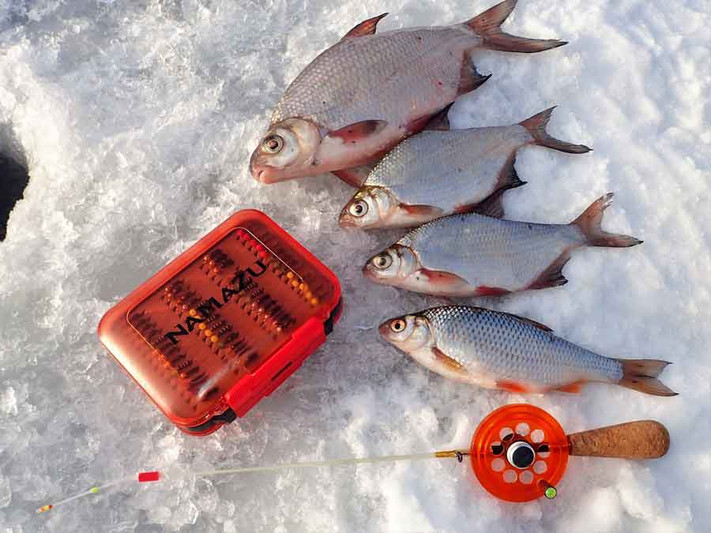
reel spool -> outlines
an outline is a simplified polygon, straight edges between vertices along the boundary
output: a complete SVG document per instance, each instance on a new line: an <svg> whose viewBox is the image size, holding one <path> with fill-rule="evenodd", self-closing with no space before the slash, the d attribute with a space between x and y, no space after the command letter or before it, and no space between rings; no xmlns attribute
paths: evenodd
<svg viewBox="0 0 711 533"><path fill-rule="evenodd" d="M480 424L474 434L470 450L472 468L481 485L490 493L500 499L511 502L523 502L535 500L543 496L552 500L557 494L556 486L565 473L569 455L639 459L659 458L667 453L670 443L668 431L658 422L646 420L610 426L568 435L554 418L542 409L528 404L513 404L499 408L488 415Z"/></svg>

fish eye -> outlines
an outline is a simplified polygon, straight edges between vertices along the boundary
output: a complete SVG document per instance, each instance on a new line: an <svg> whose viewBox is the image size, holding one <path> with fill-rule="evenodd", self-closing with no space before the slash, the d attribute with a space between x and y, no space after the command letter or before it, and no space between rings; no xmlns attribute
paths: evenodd
<svg viewBox="0 0 711 533"><path fill-rule="evenodd" d="M401 332L405 329L406 325L406 324L405 320L401 319L396 319L391 322L390 327L393 332L397 333Z"/></svg>
<svg viewBox="0 0 711 533"><path fill-rule="evenodd" d="M262 144L263 149L268 153L273 154L280 152L284 145L284 141L282 137L275 134L267 136L263 141Z"/></svg>
<svg viewBox="0 0 711 533"><path fill-rule="evenodd" d="M365 215L368 211L368 205L364 200L359 200L352 204L349 209L350 214L356 217L361 217Z"/></svg>
<svg viewBox="0 0 711 533"><path fill-rule="evenodd" d="M381 270L386 269L392 264L392 258L387 254L382 254L373 258L373 265L377 268Z"/></svg>

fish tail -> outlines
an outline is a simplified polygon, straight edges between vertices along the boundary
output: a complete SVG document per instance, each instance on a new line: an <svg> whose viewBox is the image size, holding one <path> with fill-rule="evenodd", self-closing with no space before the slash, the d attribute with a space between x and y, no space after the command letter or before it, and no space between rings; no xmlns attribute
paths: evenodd
<svg viewBox="0 0 711 533"><path fill-rule="evenodd" d="M578 226L585 236L587 246L610 247L629 247L637 245L643 242L637 238L625 235L604 232L601 228L601 224L604 210L611 205L612 201L613 193L608 193L595 201L575 220L570 224Z"/></svg>
<svg viewBox="0 0 711 533"><path fill-rule="evenodd" d="M515 36L502 32L500 27L516 6L517 0L505 0L464 23L483 40L483 47L494 50L527 53L538 52L558 47L567 44L567 42L553 39L549 40L532 39Z"/></svg>
<svg viewBox="0 0 711 533"><path fill-rule="evenodd" d="M679 394L665 385L658 379L658 375L671 363L663 360L645 359L638 359L634 360L624 359L616 359L622 364L623 376L619 383L620 386L632 389L648 394L659 396L675 396Z"/></svg>
<svg viewBox="0 0 711 533"><path fill-rule="evenodd" d="M573 144L556 139L548 134L546 128L555 107L555 105L521 122L520 125L526 129L533 138L535 144L563 152L569 153L580 154L589 152L591 149L585 145Z"/></svg>

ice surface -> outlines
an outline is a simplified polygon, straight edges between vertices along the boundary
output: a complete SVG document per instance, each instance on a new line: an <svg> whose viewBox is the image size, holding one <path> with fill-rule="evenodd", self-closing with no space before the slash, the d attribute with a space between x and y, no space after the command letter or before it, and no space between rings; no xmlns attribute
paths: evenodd
<svg viewBox="0 0 711 533"><path fill-rule="evenodd" d="M426 306L431 300L366 283L356 266L392 236L340 232L335 217L352 191L330 176L262 187L248 175L247 161L283 88L313 57L362 19L390 10L380 29L460 22L494 3L490 1L155 0L0 0L0 138L16 138L30 170L31 182L11 216L6 240L0 247L0 532L314 531L657 532L708 531L711 523L711 292L711 204L710 9L708 0L569 0L565 2L522 0L506 26L512 34L569 39L566 47L530 56L488 52L477 55L478 70L495 74L478 92L455 105L450 116L456 127L509 124L559 103L549 129L554 136L595 147L591 155L571 156L533 147L522 150L516 165L527 186L508 193L505 203L511 217L536 221L568 222L603 192L616 191L616 204L607 212L605 226L643 238L646 244L629 250L589 249L578 252L566 269L569 285L487 304L539 320L571 340L610 355L666 358L674 362L663 379L682 395L667 400L609 386L591 386L581 395L523 396L477 389L444 380L379 342L372 327L382 319ZM347 311L329 342L279 390L242 419L205 440L184 436L165 419L101 349L94 330L100 317L116 301L233 212L246 207L264 209L336 271L343 285ZM572 459L556 500L514 505L492 500L476 482L469 466L437 461L181 481L123 488L35 516L37 506L141 469L184 470L373 454L406 453L467 446L474 427L492 408L522 399L548 409L569 432L635 419L656 418L668 426L674 443L666 459L645 463L587 459Z"/></svg>

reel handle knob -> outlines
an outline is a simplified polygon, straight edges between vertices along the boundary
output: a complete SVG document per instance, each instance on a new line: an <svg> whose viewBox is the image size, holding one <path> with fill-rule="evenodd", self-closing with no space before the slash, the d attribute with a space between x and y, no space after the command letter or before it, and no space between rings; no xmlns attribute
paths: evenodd
<svg viewBox="0 0 711 533"><path fill-rule="evenodd" d="M571 455L633 459L652 459L664 456L670 447L670 437L667 429L661 423L650 420L643 420L598 428L568 435Z"/></svg>

